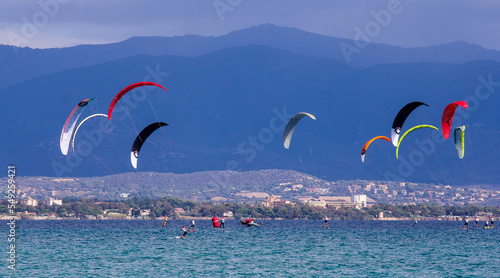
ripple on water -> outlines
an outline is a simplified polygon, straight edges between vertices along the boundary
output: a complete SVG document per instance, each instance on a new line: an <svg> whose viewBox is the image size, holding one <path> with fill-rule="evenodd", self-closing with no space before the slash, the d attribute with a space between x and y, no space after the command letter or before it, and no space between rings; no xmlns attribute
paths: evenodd
<svg viewBox="0 0 500 278"><path fill-rule="evenodd" d="M186 239L179 239L181 226L186 225L188 221L169 220L166 227L161 227L162 221L23 221L19 222L17 249L18 255L16 277L67 277L76 276L125 277L129 276L188 277L224 277L247 276L274 277L307 276L326 277L338 276L361 277L386 276L408 277L469 276L494 277L500 273L499 238L498 230L470 229L468 233L460 228L460 222L420 221L414 229L411 221L331 221L329 229L323 229L321 221L266 221L261 228L247 228L235 221L227 221L226 232L212 229L209 221L197 221L197 233L189 233ZM1 278L9 275L4 267L0 272ZM1 237L3 246L7 246L6 237ZM7 231L2 224L0 231Z"/></svg>

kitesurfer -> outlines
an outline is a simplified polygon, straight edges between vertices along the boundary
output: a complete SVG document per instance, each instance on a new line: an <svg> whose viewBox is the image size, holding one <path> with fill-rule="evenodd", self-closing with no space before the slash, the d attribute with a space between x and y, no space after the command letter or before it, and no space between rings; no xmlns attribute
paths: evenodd
<svg viewBox="0 0 500 278"><path fill-rule="evenodd" d="M329 228L328 223L328 217L325 217L324 220L323 227Z"/></svg>
<svg viewBox="0 0 500 278"><path fill-rule="evenodd" d="M162 226L164 227L166 225L168 218L169 217L165 216L164 221Z"/></svg>
<svg viewBox="0 0 500 278"><path fill-rule="evenodd" d="M493 229L494 225L494 220L493 216L490 216L490 219L491 223L490 228Z"/></svg>
<svg viewBox="0 0 500 278"><path fill-rule="evenodd" d="M224 215L221 219L221 220L219 228L221 228L221 226L224 231L225 227L225 217Z"/></svg>
<svg viewBox="0 0 500 278"><path fill-rule="evenodd" d="M195 232L195 222L193 218L191 221L191 225L189 229L190 231Z"/></svg>
<svg viewBox="0 0 500 278"><path fill-rule="evenodd" d="M477 228L478 228L478 222L479 218L476 216L475 217L475 225L472 227Z"/></svg>
<svg viewBox="0 0 500 278"><path fill-rule="evenodd" d="M181 238L185 238L185 236L186 236L188 232L185 227L186 226L182 226L182 229L181 229L183 233L181 237Z"/></svg>
<svg viewBox="0 0 500 278"><path fill-rule="evenodd" d="M412 227L416 227L415 226L417 223L417 218L414 218L414 223Z"/></svg>
<svg viewBox="0 0 500 278"><path fill-rule="evenodd" d="M469 226L468 221L468 217L465 216L463 219L464 220L464 224L462 228L463 229L464 229L466 225L468 230Z"/></svg>
<svg viewBox="0 0 500 278"><path fill-rule="evenodd" d="M488 217L485 222L485 224L483 228L484 229L485 229L489 228L489 224L488 226L489 222Z"/></svg>

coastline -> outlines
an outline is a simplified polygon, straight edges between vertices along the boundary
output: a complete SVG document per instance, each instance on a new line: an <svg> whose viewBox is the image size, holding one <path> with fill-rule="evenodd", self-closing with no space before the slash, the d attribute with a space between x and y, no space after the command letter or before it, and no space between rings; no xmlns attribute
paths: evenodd
<svg viewBox="0 0 500 278"><path fill-rule="evenodd" d="M38 221L51 220L70 220L79 221L77 220L86 221L108 221L119 220L142 221L159 220L164 221L164 218L130 218L132 217L124 218L90 218L60 217L56 217L40 216L28 218L22 218L18 216L8 216L0 215L0 221L3 220L7 221L10 220L34 220ZM385 218L361 219L330 219L330 221L350 221L354 220L365 221L413 221L413 218L394 218L389 217ZM276 219L268 218L255 218L257 219L267 221L324 221L320 219L292 219L274 218ZM169 218L168 221L175 220L207 220L211 221L212 217L200 217L183 216L176 218ZM418 221L460 221L459 219L455 219L434 217L426 217L424 218L418 218ZM226 220L239 220L239 218L226 218Z"/></svg>

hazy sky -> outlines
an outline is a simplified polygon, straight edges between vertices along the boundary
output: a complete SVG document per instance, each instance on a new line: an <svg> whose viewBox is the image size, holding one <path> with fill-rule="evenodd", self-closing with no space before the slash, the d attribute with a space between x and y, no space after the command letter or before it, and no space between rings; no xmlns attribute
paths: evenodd
<svg viewBox="0 0 500 278"><path fill-rule="evenodd" d="M219 36L235 30L266 23L297 28L312 32L335 37L354 38L358 29L372 31L372 41L406 47L432 45L460 40L480 45L486 48L500 50L500 1L416 0L345 0L341 1L305 0L180 0L40 0L36 1L20 0L1 0L0 5L0 44L34 47L38 48L63 47L81 44L109 43L123 40L133 36L174 36L190 34ZM375 22L378 13L380 23Z"/></svg>

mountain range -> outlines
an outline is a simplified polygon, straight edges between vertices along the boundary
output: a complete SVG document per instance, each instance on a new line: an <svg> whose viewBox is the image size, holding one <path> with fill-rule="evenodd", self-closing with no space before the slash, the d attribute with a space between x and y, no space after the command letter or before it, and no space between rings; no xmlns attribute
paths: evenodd
<svg viewBox="0 0 500 278"><path fill-rule="evenodd" d="M130 147L140 129L154 121L164 121L170 125L151 135L141 151L138 171L186 173L196 171L282 169L304 172L326 180L353 179L378 180L388 179L438 183L454 185L499 184L497 170L500 160L495 154L500 126L498 120L500 53L461 42L422 48L405 49L387 45L369 44L348 64L338 44L352 41L322 36L295 29L266 25L261 25L219 37L134 38L115 44L52 49L15 49L4 45L0 50L0 92L3 99L0 103L1 129L2 164L15 163L20 176L101 176L134 171L130 164ZM453 125L466 124L465 158L461 160L457 157L452 138L444 140L438 131L420 130L407 137L400 148L400 160L396 159L394 146L384 141L375 141L367 151L365 163L361 163L360 154L363 144L374 136L389 136L392 122L399 109L410 101L422 101L430 105L416 109L406 122L403 131L417 124L432 124L441 129L441 113L447 103L465 99L470 104L467 110L458 110ZM86 108L82 117L95 113L107 113L109 104L117 92L129 84L146 80L161 83L169 92L151 87L131 93L119 102L111 120L96 118L84 123L76 138L77 152L64 157L59 150L59 136L65 120L78 102L91 97L98 100ZM316 122L306 117L297 126L289 150L284 148L282 142L283 128L289 118L297 112L309 112L316 116Z"/></svg>
<svg viewBox="0 0 500 278"><path fill-rule="evenodd" d="M378 64L395 63L411 63L428 62L451 63L456 64L479 60L488 60L500 62L500 52L487 49L462 41L427 47L405 48L387 45L325 36L304 31L294 28L282 27L270 24L263 24L216 37L205 37L194 35L190 35L171 37L134 37L121 42L101 45L81 45L67 48L37 49L23 48L0 45L0 88L30 79L65 70L88 66L96 65L141 54L155 56L169 55L195 57L231 47L255 45L266 46L283 50L288 52L323 58L329 58L356 68L364 68Z"/></svg>

